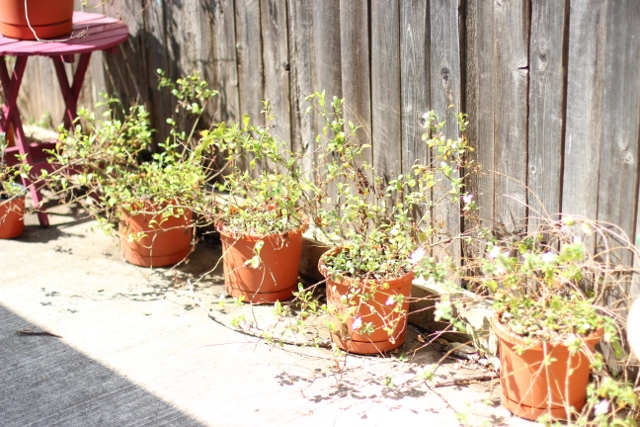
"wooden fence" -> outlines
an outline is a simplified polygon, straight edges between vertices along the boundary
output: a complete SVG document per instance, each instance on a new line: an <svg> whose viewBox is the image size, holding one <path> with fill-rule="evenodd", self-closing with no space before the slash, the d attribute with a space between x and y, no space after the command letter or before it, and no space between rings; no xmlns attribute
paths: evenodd
<svg viewBox="0 0 640 427"><path fill-rule="evenodd" d="M161 127L173 107L169 95L157 92L157 67L175 77L198 68L220 94L209 115L221 120L237 120L244 113L259 121L263 99L269 99L277 119L274 131L297 147L313 147L318 124L305 114L304 96L318 90L347 99L347 116L363 128L362 136L372 143L370 158L381 173L405 172L416 158L429 156L421 140L420 116L430 108L448 119L447 133L456 133L450 104L470 115L469 137L485 173L474 184L482 222L502 224L511 231L521 219L543 212L568 212L618 224L634 240L638 224L638 152L640 120L640 5L637 0L228 0L109 0L97 10L122 19L129 26L131 38L118 54L94 58L82 99L89 105L97 99L97 92L106 89L150 105L156 126ZM48 110L57 118L63 109L48 92L55 74L47 61L33 61L28 71L25 110L35 119ZM459 227L459 214L454 209L437 213L452 227Z"/></svg>

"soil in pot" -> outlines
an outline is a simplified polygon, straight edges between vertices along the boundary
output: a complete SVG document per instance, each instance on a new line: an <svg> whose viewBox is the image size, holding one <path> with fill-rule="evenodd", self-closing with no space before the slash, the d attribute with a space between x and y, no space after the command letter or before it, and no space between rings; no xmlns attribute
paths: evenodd
<svg viewBox="0 0 640 427"><path fill-rule="evenodd" d="M41 39L48 39L57 38L69 34L72 30L72 20L74 4L74 0L27 0L28 20L25 11L25 0L0 0L0 33L7 37L28 40L35 40L36 36Z"/></svg>
<svg viewBox="0 0 640 427"><path fill-rule="evenodd" d="M283 234L275 234L264 237L252 236L238 236L225 231L223 226L218 226L223 249L223 263L226 292L234 298L244 297L244 302L257 303L270 303L290 299L298 286L299 269L302 247L302 235L305 228ZM250 261L255 255L254 250L256 243L261 240L265 242L259 254L261 261L256 269L251 266Z"/></svg>
<svg viewBox="0 0 640 427"><path fill-rule="evenodd" d="M20 236L24 231L25 195L20 195L22 196L7 200L2 200L0 197L0 239L8 239Z"/></svg>
<svg viewBox="0 0 640 427"><path fill-rule="evenodd" d="M191 252L191 247L193 231L192 211L186 209L182 216L173 216L163 219L162 214L142 213L133 216L124 214L120 225L120 239L125 260L132 264L145 267L160 267L173 265L185 259ZM129 242L129 235L140 235L137 233L145 233L142 237Z"/></svg>
<svg viewBox="0 0 640 427"><path fill-rule="evenodd" d="M383 354L399 347L404 343L406 331L409 301L414 274L411 272L401 277L392 279L359 281L351 278L345 278L339 283L332 280L322 257L319 263L320 273L327 278L327 304L337 311L330 321L341 329L331 333L332 341L338 345L341 349L352 353L363 354ZM372 298L365 300L358 296L353 297L345 302L344 296L348 295L353 286L361 287L363 293L371 294ZM361 324L372 323L374 329L371 334L361 334L352 328L357 318ZM394 297L401 294L405 296L400 312L394 311L395 304L390 302ZM346 315L347 307L357 307L357 311L352 315L347 316L344 322L339 319ZM385 328L392 329L391 334ZM385 290L385 282L388 286Z"/></svg>
<svg viewBox="0 0 640 427"><path fill-rule="evenodd" d="M500 322L497 314L492 321L493 329L499 339L500 375L502 390L502 403L506 408L519 417L534 420L547 413L554 419L569 419L573 411L580 411L585 404L586 392L590 374L590 362L589 355L603 336L603 328L599 329L593 334L583 339L584 345L582 350L572 355L568 347L559 342L543 342L535 339L532 344L527 344L523 337L512 332ZM516 345L525 349L520 355L516 350ZM548 364L544 363L545 358L553 360Z"/></svg>

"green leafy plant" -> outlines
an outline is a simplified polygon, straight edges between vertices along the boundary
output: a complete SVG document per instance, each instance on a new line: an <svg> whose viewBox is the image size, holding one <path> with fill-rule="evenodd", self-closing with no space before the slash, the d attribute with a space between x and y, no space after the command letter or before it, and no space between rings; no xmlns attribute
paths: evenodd
<svg viewBox="0 0 640 427"><path fill-rule="evenodd" d="M347 338L352 331L364 336L372 336L379 327L387 333L390 341L395 344L395 336L403 329L401 322L406 320L409 290L391 289L388 281L413 273L446 282L446 275L441 274L443 267L450 265L451 259L444 255L446 244L459 237L457 231L452 233L436 213L437 209L449 205L463 213L476 207L472 197L466 190L465 180L477 170L469 157L471 150L464 134L467 124L465 114L457 114L459 134L455 139L447 138L444 132L445 122L440 122L434 112L426 113L423 118L425 131L422 140L431 154L428 162L416 161L406 173L388 176L381 174L363 157L370 145L359 143L357 136L358 127L344 119L343 100L335 98L328 104L323 93L315 93L307 98L311 105L308 111L314 110L322 122L322 132L317 139L318 146L314 170L314 200L310 209L316 231L331 246L338 248L324 255L323 260L330 283L347 283L348 289L339 300L329 301L328 307L337 323L329 325L333 332ZM374 327L370 316L363 318L360 314L363 309L382 321L383 326ZM435 249L441 250L439 260L434 254Z"/></svg>
<svg viewBox="0 0 640 427"><path fill-rule="evenodd" d="M72 199L82 198L89 201L87 205L92 216L96 217L107 231L112 229L124 213L130 214L149 213L150 203L154 206L153 213L159 213L165 218L182 215L185 209L199 211L204 203L203 190L211 148L196 131L206 105L217 92L210 90L198 73L174 81L169 80L160 72L160 87L170 87L173 94L179 101L176 115L181 117L180 121L173 118L166 119L171 125L169 137L153 149L153 134L155 130L151 127L149 111L142 105L134 105L125 109L119 99L103 95L104 101L99 106L109 107L102 118L98 118L94 112L84 108L79 109L77 126L69 131L62 130L53 161L59 167L58 173L45 177L66 192L73 190L80 195ZM190 121L189 130L185 132L181 126L187 117Z"/></svg>
<svg viewBox="0 0 640 427"><path fill-rule="evenodd" d="M16 180L21 177L26 178L29 176L31 169L30 165L24 161L26 156L20 155L16 155L16 160L15 165L9 165L6 156L6 150L8 146L5 134L0 132L0 200L7 200L24 194L25 190L21 185L17 184Z"/></svg>
<svg viewBox="0 0 640 427"><path fill-rule="evenodd" d="M269 103L264 103L265 126L251 125L248 115L244 117L242 123L222 123L210 130L203 133L205 139L226 155L227 163L222 173L222 181L215 184L219 198L215 200L209 212L213 221L234 235L264 236L274 234L283 234L306 227L306 220L302 210L305 192L309 187L308 181L302 175L300 163L301 155L293 152L287 148L287 143L271 133L270 129L273 118L270 113Z"/></svg>
<svg viewBox="0 0 640 427"><path fill-rule="evenodd" d="M500 317L500 321L515 333L524 337L545 341L564 340L574 336L586 337L600 328L606 328L605 340L618 346L616 326L612 319L602 314L604 310L594 304L595 298L593 291L586 291L585 281L600 277L599 264L585 255L587 250L582 240L569 241L556 230L553 234L561 240L545 240L550 234L537 231L520 239L506 242L492 242L488 245L486 256L481 259L482 270L485 276L484 285L493 294L494 306Z"/></svg>
<svg viewBox="0 0 640 427"><path fill-rule="evenodd" d="M544 218L536 218L538 225L529 232L507 234L501 238L489 238L484 255L478 260L482 283L492 299L499 323L521 338L523 343L513 346L516 353L521 354L544 343L554 346L562 345L577 358L579 352L590 365L591 381L587 388L586 404L578 413L565 402L577 425L592 426L636 426L634 419L638 414L638 399L633 389L633 372L623 367L628 361L620 337L625 322L624 313L613 301L622 302L636 271L624 262L626 255L637 256L637 251L620 230L611 225L565 215L561 221ZM602 333L601 351L596 351L586 341L595 339ZM555 358L553 354L542 362L552 370ZM554 420L546 412L540 421L550 426ZM618 367L611 371L613 361ZM502 372L501 376L514 373Z"/></svg>
<svg viewBox="0 0 640 427"><path fill-rule="evenodd" d="M471 195L466 191L464 182L475 169L467 155L472 151L464 135L467 124L465 114L457 114L460 136L454 140L444 136L444 122L439 122L434 112L425 113L423 141L431 152L431 160L425 164L417 160L406 173L390 176L381 175L363 158L363 153L370 145L358 142L356 135L358 127L343 118L343 100L336 98L328 106L323 93L315 93L307 98L323 122L322 135L318 136L319 146L316 165L314 222L317 228L333 246L342 246L343 250L328 257L329 268L334 275L374 279L396 277L415 269L416 264L435 247L454 237L435 218L432 211L438 206L448 204L458 207L466 200L465 208L470 209L475 206Z"/></svg>

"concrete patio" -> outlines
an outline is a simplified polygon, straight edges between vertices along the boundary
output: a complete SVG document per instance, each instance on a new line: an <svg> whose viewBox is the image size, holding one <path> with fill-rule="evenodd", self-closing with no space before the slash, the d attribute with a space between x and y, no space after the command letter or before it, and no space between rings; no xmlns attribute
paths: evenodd
<svg viewBox="0 0 640 427"><path fill-rule="evenodd" d="M336 356L330 349L307 346L279 345L233 330L230 322L240 314L265 329L274 319L271 307L218 305L224 289L220 267L211 272L221 252L218 243L211 238L200 242L189 263L174 269L144 269L124 263L115 239L92 229L96 223L82 218L81 208L55 207L50 210L51 228L39 228L35 215L28 215L25 233L18 239L0 241L0 418L2 426L292 426L487 425L527 426L533 424L511 416L500 404L498 381L483 381L463 386L437 387L416 377L426 366L443 358L443 345L425 347L420 336L426 333L412 326L401 351L388 357ZM485 367L459 359L446 358L436 373L436 381L486 373ZM18 331L45 331L59 336L18 334ZM188 286L200 278L194 292L205 308L198 304ZM320 328L307 334L325 336ZM207 312L215 313L216 322Z"/></svg>

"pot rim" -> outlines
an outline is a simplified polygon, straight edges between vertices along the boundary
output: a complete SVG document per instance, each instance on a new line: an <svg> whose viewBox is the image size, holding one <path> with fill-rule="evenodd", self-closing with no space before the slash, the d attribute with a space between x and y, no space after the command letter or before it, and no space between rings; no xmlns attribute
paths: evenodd
<svg viewBox="0 0 640 427"><path fill-rule="evenodd" d="M215 229L222 235L228 238L248 240L249 241L257 241L277 237L286 239L293 235L302 234L308 230L309 226L309 222L305 215L299 226L290 230L282 232L277 232L260 235L247 233L240 233L227 227L223 222L217 222L215 225Z"/></svg>
<svg viewBox="0 0 640 427"><path fill-rule="evenodd" d="M415 272L413 270L401 275L377 279L366 279L358 277L347 276L343 276L343 280L339 284L349 285L353 282L363 284L363 285L368 283L373 284L379 284L392 281L404 279L408 276L412 276L412 281L415 276ZM345 249L348 246L336 246L324 252L320 257L318 263L318 269L320 273L325 279L330 280L329 268L327 266L325 262L326 257L334 253L338 253Z"/></svg>
<svg viewBox="0 0 640 427"><path fill-rule="evenodd" d="M568 336L554 338L552 341L544 341L537 338L530 338L530 341L521 335L516 333L500 321L500 313L496 312L491 320L492 328L498 338L510 344L522 346L528 350L534 350L542 351L542 346L561 347L565 347L564 342ZM576 335L586 344L592 349L602 338L604 334L604 328L600 327L589 336L582 336Z"/></svg>

